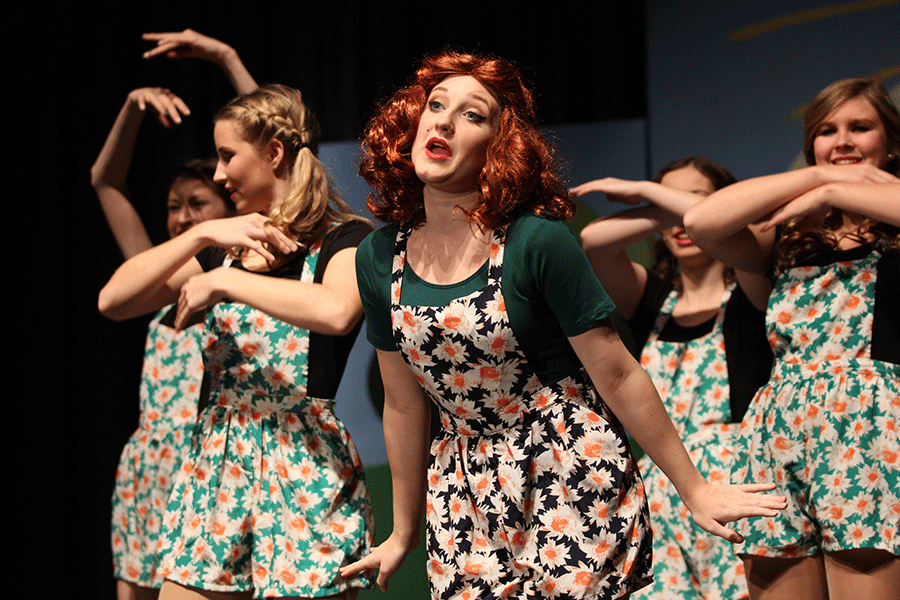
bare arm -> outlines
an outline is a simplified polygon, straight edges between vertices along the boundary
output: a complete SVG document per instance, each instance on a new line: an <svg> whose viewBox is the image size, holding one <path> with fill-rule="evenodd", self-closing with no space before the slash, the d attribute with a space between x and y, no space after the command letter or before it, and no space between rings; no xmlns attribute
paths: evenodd
<svg viewBox="0 0 900 600"><path fill-rule="evenodd" d="M385 401L383 419L385 438L391 470L393 497L393 530L388 539L363 559L341 569L341 574L345 577L363 570L379 569L377 584L386 592L388 578L399 568L406 557L419 543L426 502L426 477L429 449L430 405L417 381L399 353L378 350L377 355L385 393Z"/></svg>
<svg viewBox="0 0 900 600"><path fill-rule="evenodd" d="M225 219L215 219L202 222L169 241L147 250L131 258L118 268L100 293L98 304L101 313L110 318L122 320L157 310L177 300L182 286L192 277L202 273L202 268L194 257L202 248L212 245L227 247L246 247L258 253L270 262L275 258L262 243L269 242L278 245L284 253L296 250L296 243L276 229L266 224L266 217L257 213L248 215Z"/></svg>
<svg viewBox="0 0 900 600"><path fill-rule="evenodd" d="M278 319L314 332L331 335L344 335L350 332L362 317L363 310L356 282L355 263L356 248L345 248L337 253L329 260L321 283L310 283L267 276L233 268L220 268L191 277L181 288L175 325L179 327L196 311L211 305L224 297L253 307Z"/></svg>
<svg viewBox="0 0 900 600"><path fill-rule="evenodd" d="M813 189L795 198L778 209L762 225L766 229L795 218L813 217L836 207L845 212L872 218L878 221L900 227L900 179L895 182L881 183L828 183Z"/></svg>
<svg viewBox="0 0 900 600"><path fill-rule="evenodd" d="M632 318L647 283L647 271L642 265L632 262L625 251L627 247L663 230L681 224L684 212L701 200L702 196L668 187L649 181L630 181L611 178L606 178L586 183L572 189L573 195L578 196L592 192L603 192L611 200L632 204L647 200L653 205L630 209L596 220L582 230L581 241L592 267L606 290L615 303L618 311L626 319Z"/></svg>
<svg viewBox="0 0 900 600"><path fill-rule="evenodd" d="M727 522L750 516L772 516L786 505L786 498L756 493L774 488L774 484L756 484L736 486L716 486L708 484L691 461L650 379L621 343L608 319L605 323L569 340L598 390L601 396L642 448L670 479L699 526L732 542L742 541L737 533L723 525Z"/></svg>
<svg viewBox="0 0 900 600"><path fill-rule="evenodd" d="M764 273L768 268L774 244L774 229L762 226L775 212L788 203L814 189L829 183L889 183L897 180L894 176L871 165L834 165L817 166L745 180L717 191L688 211L685 216L685 226L691 239L709 255L738 269L754 273Z"/></svg>
<svg viewBox="0 0 900 600"><path fill-rule="evenodd" d="M108 224L124 257L130 258L150 248L152 243L141 219L131 200L126 183L137 136L145 115L150 111L155 112L160 123L167 127L182 121L182 117L191 112L181 99L163 88L139 88L129 93L123 106L119 113L91 170L91 181L99 200Z"/></svg>
<svg viewBox="0 0 900 600"><path fill-rule="evenodd" d="M143 39L156 42L156 47L144 53L144 58L149 59L163 54L169 58L181 58L190 57L209 61L219 66L225 73L239 95L254 91L258 86L256 82L243 63L235 49L221 41L199 33L189 28L181 32L147 33L143 34Z"/></svg>

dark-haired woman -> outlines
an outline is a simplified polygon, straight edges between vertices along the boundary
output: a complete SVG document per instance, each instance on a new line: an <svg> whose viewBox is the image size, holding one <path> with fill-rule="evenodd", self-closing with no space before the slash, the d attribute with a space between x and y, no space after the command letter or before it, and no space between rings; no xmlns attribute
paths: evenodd
<svg viewBox="0 0 900 600"><path fill-rule="evenodd" d="M196 420L203 370L201 351L203 328L197 319L180 330L174 329L175 306L169 306L159 311L149 322L139 391L140 409L139 424L121 452L112 500L112 548L114 576L117 580L117 595L120 600L156 598L163 580L158 571L158 537L173 479L189 446L190 434ZM145 116L153 114L164 127L180 124L191 111L184 101L168 89L149 87L130 91L91 170L92 183L109 226L125 260L151 248L153 244L128 191L127 180L135 144ZM234 216L235 208L224 188L213 181L215 159L193 159L182 165L172 179L167 198L167 232L172 239L205 220ZM219 66L240 93L252 90L257 85L233 48L220 41L189 30L179 33L147 34L160 43L150 56L160 49L208 61Z"/></svg>
<svg viewBox="0 0 900 600"><path fill-rule="evenodd" d="M360 245L357 267L370 340L375 344L385 389L384 424L394 487L394 529L388 540L344 573L378 567L381 587L418 540L422 515L427 515L428 571L433 598L615 598L647 584L650 573L649 525L643 485L616 415L639 437L677 485L698 521L716 532L736 540L722 522L754 514L772 514L780 500L751 493L771 486L754 484L740 489L708 485L691 463L649 379L620 342L607 316L613 308L575 239L559 219L571 216L574 206L554 172L550 149L535 127L533 100L513 65L501 59L445 52L425 59L411 85L399 91L370 124L365 139L368 152L360 171L378 193L368 203L375 216L390 223ZM428 397L441 410L442 433L428 449Z"/></svg>
<svg viewBox="0 0 900 600"><path fill-rule="evenodd" d="M773 357L765 335L764 312L756 308L745 295L733 270L702 252L686 235L682 222L684 212L705 196L736 181L722 166L704 157L686 157L665 165L653 181L630 181L608 178L588 182L570 190L576 195L597 192L605 193L610 200L628 203L649 202L647 206L630 209L593 222L581 231L582 244L591 264L630 330L635 354L652 379L694 463L706 479L720 483L731 480L733 436L753 395L768 379ZM647 490L653 534L653 585L636 592L634 598L746 598L748 593L743 565L729 544L696 526L669 480L647 455L638 462ZM655 246L655 263L652 270L630 260L625 250L630 244L661 232ZM739 273L741 280L752 276Z"/></svg>

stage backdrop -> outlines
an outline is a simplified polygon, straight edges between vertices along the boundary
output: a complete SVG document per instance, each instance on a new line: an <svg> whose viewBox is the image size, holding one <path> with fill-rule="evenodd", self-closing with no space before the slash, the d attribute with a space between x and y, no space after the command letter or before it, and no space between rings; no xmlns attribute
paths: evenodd
<svg viewBox="0 0 900 600"><path fill-rule="evenodd" d="M767 2L648 0L648 113L652 169L656 169L675 158L687 154L705 154L725 165L739 180L789 169L800 153L802 142L802 118L805 105L830 82L849 77L874 77L883 81L892 91L896 102L900 77L900 1L868 0L834 3L798 0Z"/></svg>

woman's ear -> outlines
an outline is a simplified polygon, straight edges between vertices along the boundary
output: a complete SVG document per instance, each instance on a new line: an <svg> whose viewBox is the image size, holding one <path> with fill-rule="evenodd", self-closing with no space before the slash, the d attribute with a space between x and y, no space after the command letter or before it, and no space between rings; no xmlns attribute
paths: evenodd
<svg viewBox="0 0 900 600"><path fill-rule="evenodd" d="M272 138L268 143L266 147L266 158L270 161L273 171L278 171L284 162L285 156L285 148L282 142L276 138Z"/></svg>

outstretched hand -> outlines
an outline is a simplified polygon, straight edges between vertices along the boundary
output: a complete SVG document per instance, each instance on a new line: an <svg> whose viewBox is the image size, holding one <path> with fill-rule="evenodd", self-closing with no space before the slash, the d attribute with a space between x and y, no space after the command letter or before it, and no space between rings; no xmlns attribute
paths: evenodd
<svg viewBox="0 0 900 600"><path fill-rule="evenodd" d="M384 543L372 549L371 553L354 563L345 566L340 569L341 576L346 578L360 572L365 571L378 570L376 583L383 592L387 591L389 578L399 569L406 557L413 548L408 547L397 540L393 534Z"/></svg>
<svg viewBox="0 0 900 600"><path fill-rule="evenodd" d="M585 195L589 193L598 192L605 193L608 199L613 202L617 202L634 205L639 204L645 200L641 194L639 187L640 182L619 179L611 177L608 177L587 182L569 189L571 195L576 197Z"/></svg>
<svg viewBox="0 0 900 600"><path fill-rule="evenodd" d="M775 489L775 484L770 483L731 485L712 485L707 483L695 492L692 497L683 499L698 526L710 533L723 538L733 543L743 543L743 538L736 531L724 525L729 522L748 517L775 516L779 510L783 510L787 505L786 497L759 493Z"/></svg>
<svg viewBox="0 0 900 600"><path fill-rule="evenodd" d="M182 99L166 88L156 87L147 87L133 90L128 94L128 101L136 104L141 111L146 111L149 106L157 115L157 119L164 127L169 128L174 124L181 124L184 116L190 115L190 109Z"/></svg>
<svg viewBox="0 0 900 600"><path fill-rule="evenodd" d="M190 29L179 32L146 33L141 36L144 40L156 42L156 47L143 53L143 57L149 59L157 56L164 55L169 58L197 58L213 62L220 62L231 48L223 42Z"/></svg>

